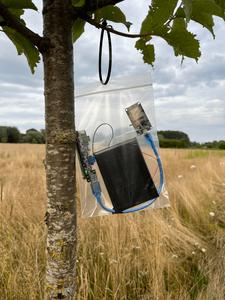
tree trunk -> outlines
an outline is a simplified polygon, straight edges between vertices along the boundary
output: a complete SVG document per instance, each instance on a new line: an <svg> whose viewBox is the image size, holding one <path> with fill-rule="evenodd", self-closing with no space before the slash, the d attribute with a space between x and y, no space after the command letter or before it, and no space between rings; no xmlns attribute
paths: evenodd
<svg viewBox="0 0 225 300"><path fill-rule="evenodd" d="M48 228L47 241L47 255L46 280L45 299L74 299L75 294L76 232L75 184L75 136L74 113L74 99L73 54L72 35L71 31L72 25L71 4L71 0L43 0L44 37L49 39L51 45L49 50L43 54L44 66L45 98L46 140L46 167L47 195L48 201L47 205L46 222Z"/></svg>

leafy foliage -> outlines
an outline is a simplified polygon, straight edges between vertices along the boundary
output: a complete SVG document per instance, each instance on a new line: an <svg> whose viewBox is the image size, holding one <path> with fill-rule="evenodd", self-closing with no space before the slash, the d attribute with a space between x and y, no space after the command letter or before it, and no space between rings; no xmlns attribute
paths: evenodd
<svg viewBox="0 0 225 300"><path fill-rule="evenodd" d="M166 32L167 32L169 28L167 25L168 20L172 17L177 4L177 0L170 0L166 1L158 0L153 0L146 17L142 23L141 30L141 34L149 33L152 35L162 35Z"/></svg>
<svg viewBox="0 0 225 300"><path fill-rule="evenodd" d="M158 131L159 141L160 147L165 148L186 148L190 147L190 140L187 134L183 132L179 131L165 130L167 131Z"/></svg>
<svg viewBox="0 0 225 300"><path fill-rule="evenodd" d="M12 127L0 126L0 143L18 143L20 139L20 134L19 130L15 127Z"/></svg>
<svg viewBox="0 0 225 300"><path fill-rule="evenodd" d="M30 9L37 10L37 7L33 4L31 0L1 0L1 1L7 8L14 9Z"/></svg>
<svg viewBox="0 0 225 300"><path fill-rule="evenodd" d="M187 143L183 140L169 139L161 138L163 139L159 139L159 144L161 148L188 148L188 147Z"/></svg>
<svg viewBox="0 0 225 300"><path fill-rule="evenodd" d="M20 139L20 143L28 143L37 144L41 144L45 143L45 134L44 130L39 131L35 129L31 128L33 129L28 129L25 134L21 134Z"/></svg>
<svg viewBox="0 0 225 300"><path fill-rule="evenodd" d="M153 65L155 60L154 37L159 37L172 47L176 56L189 57L198 60L201 54L199 41L197 40L196 35L188 30L188 23L195 22L209 30L214 38L214 16L219 17L225 20L225 0L152 0L146 17L142 23L140 32L141 36L137 41L135 45L136 49L142 53L144 62ZM40 60L39 52L35 46L23 36L14 30L6 26L0 11L0 26L2 26L3 30L17 48L18 54L25 54L32 72L34 72L34 70ZM129 31L131 23L127 21L126 17L120 8L114 5L108 5L100 8L93 12L86 11L90 17L93 17L96 22L100 22L106 20L116 23L124 24ZM26 25L22 18L25 9L30 9L37 10L36 6L29 0L0 0L9 10L13 14L18 21ZM82 18L78 18L74 21L73 28L73 42L76 42L78 38L82 35L85 29L85 22ZM87 0L72 0L73 7L79 9L89 4Z"/></svg>
<svg viewBox="0 0 225 300"><path fill-rule="evenodd" d="M158 0L153 0L146 17L142 23L140 34L144 34L149 33L149 37L140 38L136 43L135 46L139 51L140 49L143 56L144 62L152 65L155 60L154 47L153 45L148 44L148 42L151 38L151 36L159 36L163 37L170 29L166 23L173 13L177 3L177 0L169 0L165 2Z"/></svg>
<svg viewBox="0 0 225 300"><path fill-rule="evenodd" d="M73 43L81 36L84 31L85 21L79 18L78 18L74 21L72 31L72 35Z"/></svg>
<svg viewBox="0 0 225 300"><path fill-rule="evenodd" d="M15 46L19 55L24 54L26 57L32 73L34 73L35 68L39 62L40 60L40 55L38 49L26 38L21 34L15 30L9 27L5 26L3 26L3 30L4 32L12 42ZM25 25L25 21L21 18L24 13L24 9L28 9L37 10L37 7L33 4L31 0L1 0L1 1L9 10L15 18L17 20L21 23Z"/></svg>
<svg viewBox="0 0 225 300"><path fill-rule="evenodd" d="M5 21L1 15L0 17L0 24Z"/></svg>
<svg viewBox="0 0 225 300"><path fill-rule="evenodd" d="M162 131L158 131L158 134L160 147L165 148L194 148L213 149L224 150L225 148L225 140L215 141L202 143L194 142L190 141L189 136L185 133L181 131L169 130L166 130ZM199 156L200 158L205 153L201 152L200 151ZM195 158L191 156L187 158Z"/></svg>
<svg viewBox="0 0 225 300"><path fill-rule="evenodd" d="M185 56L196 59L197 60L200 56L201 54L199 48L200 48L198 40L195 39L195 35L186 30L185 20L181 18L176 18L173 23L173 25L169 33L165 34L164 38L173 48L176 56L180 55L184 57Z"/></svg>
<svg viewBox="0 0 225 300"><path fill-rule="evenodd" d="M135 47L142 52L143 56L144 62L153 64L154 60L153 49L148 47L150 43L148 43L152 36L156 36L164 39L167 43L173 47L175 55L179 55L183 57L189 57L198 60L201 54L200 49L200 45L196 37L196 35L188 31L187 24L190 20L198 23L209 30L214 35L213 29L214 25L213 17L216 16L224 19L225 0L182 0L181 2L177 0L170 0L165 2L161 0L153 0L146 17L142 24L140 33L142 34L149 33L149 38L143 37L138 40Z"/></svg>
<svg viewBox="0 0 225 300"><path fill-rule="evenodd" d="M15 30L8 27L4 27L4 31L5 33L13 43L17 49L18 55L24 54L26 57L32 73L34 73L35 68L40 60L39 52L35 46L27 39L24 36L17 32Z"/></svg>
<svg viewBox="0 0 225 300"><path fill-rule="evenodd" d="M221 5L217 4L217 1L211 0L192 0L191 3L191 12L190 16L192 20L200 24L204 27L207 28L212 34L215 38L213 30L214 24L213 16L217 16L223 18L224 18L224 10ZM177 12L177 17L184 17L184 14L186 14L185 10L185 6L184 8L180 7Z"/></svg>
<svg viewBox="0 0 225 300"><path fill-rule="evenodd" d="M0 126L0 143L24 143L41 144L45 143L45 130L41 130L39 131L33 128L27 130L26 133L21 133L16 127L4 126Z"/></svg>
<svg viewBox="0 0 225 300"><path fill-rule="evenodd" d="M183 4L183 8L185 13L187 24L190 20L192 11L192 0L182 0Z"/></svg>
<svg viewBox="0 0 225 300"><path fill-rule="evenodd" d="M135 47L136 47L137 50L140 50L143 55L144 62L148 63L149 64L153 65L153 63L155 59L155 55L154 46L151 44L146 44L146 40L142 39L139 39L136 43Z"/></svg>
<svg viewBox="0 0 225 300"><path fill-rule="evenodd" d="M80 7L84 6L85 2L85 0L72 0L72 5L75 7Z"/></svg>
<svg viewBox="0 0 225 300"><path fill-rule="evenodd" d="M99 21L103 20L107 20L118 23L121 23L125 25L129 32L130 26L133 24L126 20L126 18L124 14L121 10L121 9L115 6L109 5L107 6L97 10L95 13L95 20Z"/></svg>
<svg viewBox="0 0 225 300"><path fill-rule="evenodd" d="M161 130L163 131L158 131L158 135L162 137L163 138L168 139L183 140L189 144L190 142L189 136L185 133L181 131L171 130Z"/></svg>

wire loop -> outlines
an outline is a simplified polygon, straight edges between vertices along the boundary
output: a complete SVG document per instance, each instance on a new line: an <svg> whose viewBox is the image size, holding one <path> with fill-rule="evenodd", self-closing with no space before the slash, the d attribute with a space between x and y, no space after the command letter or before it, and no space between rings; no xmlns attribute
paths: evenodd
<svg viewBox="0 0 225 300"><path fill-rule="evenodd" d="M97 132L99 129L101 127L106 125L110 127L111 129L112 134L110 140L108 144L108 147L110 147L110 145L114 137L114 132L113 127L108 123L104 122L102 123L98 126L97 127L94 132L93 134L92 143L92 153L93 155L95 151L94 150L95 137Z"/></svg>
<svg viewBox="0 0 225 300"><path fill-rule="evenodd" d="M112 66L112 46L110 32L106 29L110 26L107 26L107 22L104 20L102 24L104 26L101 31L99 49L99 61L98 65L99 69L99 77L100 81L103 85L107 85L108 82L110 78ZM104 31L108 32L107 33L108 41L108 47L109 59L107 76L104 82L102 75L102 49L103 45Z"/></svg>

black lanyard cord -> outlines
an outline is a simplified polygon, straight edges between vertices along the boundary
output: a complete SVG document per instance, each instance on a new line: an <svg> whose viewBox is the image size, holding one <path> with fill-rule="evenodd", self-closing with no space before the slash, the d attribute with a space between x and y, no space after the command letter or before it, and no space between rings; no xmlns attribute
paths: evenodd
<svg viewBox="0 0 225 300"><path fill-rule="evenodd" d="M98 63L99 71L99 78L102 84L105 85L107 84L110 78L112 66L112 45L110 33L107 29L107 22L105 21L103 21L102 25L104 25L104 26L101 31L100 39L99 50L99 65ZM103 81L102 74L102 49L103 45L104 31L108 32L107 33L108 41L108 48L109 58L108 69L107 76L105 80L106 81Z"/></svg>

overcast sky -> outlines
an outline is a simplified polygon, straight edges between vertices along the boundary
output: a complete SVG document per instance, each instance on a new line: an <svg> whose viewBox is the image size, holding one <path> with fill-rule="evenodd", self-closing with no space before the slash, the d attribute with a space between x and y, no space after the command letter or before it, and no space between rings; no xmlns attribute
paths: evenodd
<svg viewBox="0 0 225 300"><path fill-rule="evenodd" d="M172 49L160 40L156 40L156 61L154 69L143 63L141 56L134 47L135 40L121 37L113 37L113 65L112 78L119 76L134 76L141 73L151 74L153 84L157 125L159 130L181 130L187 133L193 141L205 141L225 139L225 44L224 40L225 32L225 24L216 18L216 41L212 38L211 34L197 25L190 25L190 29L195 29L201 41L202 56L198 64L187 58L181 67L181 59L174 57ZM14 47L4 36L0 31L0 125L16 126L22 131L32 127L39 129L44 127L44 109L42 64L39 65L35 74L31 75L24 56L18 56ZM75 83L77 87L82 83L92 84L99 79L97 65L98 56L99 30L86 25L85 32L75 45ZM131 32L138 32L142 21L148 10L149 1L132 1L132 5L126 0L120 6L127 15L127 19L133 23ZM37 12L30 12L26 14L27 25L41 35L42 30L41 11ZM125 31L125 27L115 24L114 27ZM36 5L42 1L34 1Z"/></svg>

